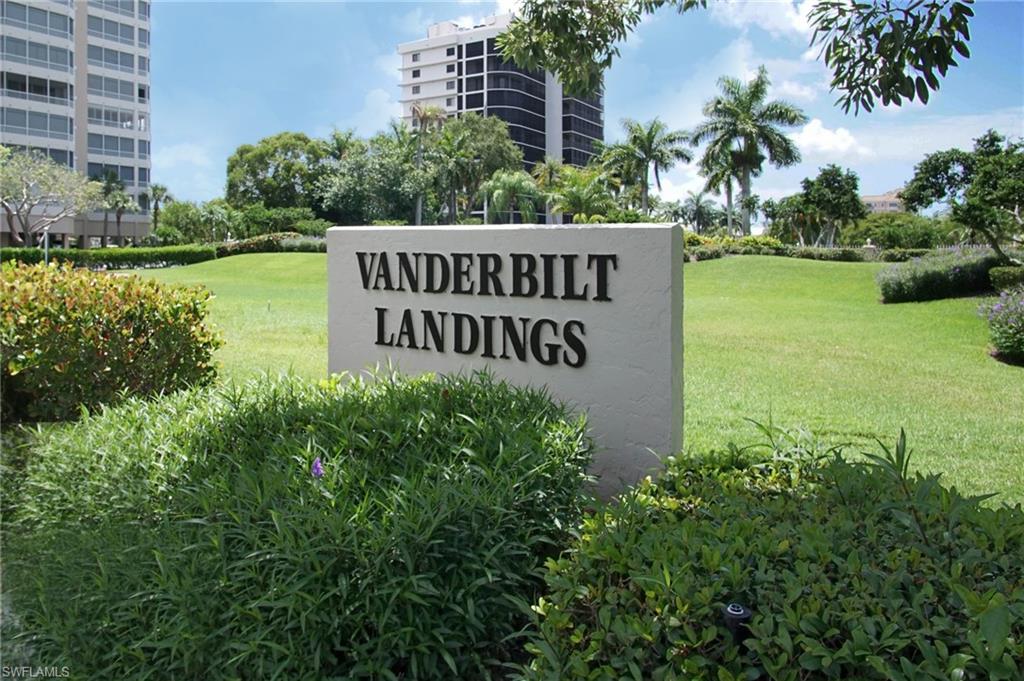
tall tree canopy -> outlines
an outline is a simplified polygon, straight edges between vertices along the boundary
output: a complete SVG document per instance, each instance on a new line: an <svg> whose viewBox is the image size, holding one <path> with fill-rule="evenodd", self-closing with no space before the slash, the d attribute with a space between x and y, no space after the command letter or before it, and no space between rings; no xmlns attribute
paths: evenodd
<svg viewBox="0 0 1024 681"><path fill-rule="evenodd" d="M942 202L950 206L953 219L962 224L976 236L988 242L1000 257L1007 261L1020 262L1002 250L1006 244L1024 246L1024 143L1007 139L996 131L991 130L975 140L974 150L969 152L954 148L927 155L916 167L913 177L899 195L909 210L917 211Z"/></svg>
<svg viewBox="0 0 1024 681"><path fill-rule="evenodd" d="M842 228L867 215L867 210L859 195L859 177L851 170L845 170L834 164L830 164L820 169L818 176L813 179L804 179L802 183L803 191L803 205L810 208L821 222L822 228L819 232L814 245L830 247L836 245Z"/></svg>
<svg viewBox="0 0 1024 681"><path fill-rule="evenodd" d="M324 140L311 138L300 132L283 132L263 139L254 145L241 145L227 161L227 172L226 200L235 208L255 203L262 203L269 208L304 206L309 207L313 205L313 188L322 161L329 155L331 148Z"/></svg>
<svg viewBox="0 0 1024 681"><path fill-rule="evenodd" d="M704 110L705 120L692 133L693 144L707 143L703 164L707 168L718 170L726 163L730 164L740 184L743 233L750 234L751 208L751 179L760 173L766 157L776 167L788 166L799 162L800 154L796 144L779 128L805 123L808 117L798 108L781 100L766 101L770 81L763 65L753 80L745 84L735 78L724 77L718 82L722 93L706 103Z"/></svg>
<svg viewBox="0 0 1024 681"><path fill-rule="evenodd" d="M670 131L662 121L655 119L645 124L628 118L621 122L626 135L624 142L607 147L602 154L607 165L619 169L625 184L635 181L639 185L641 200L641 211L646 215L650 215L649 199L650 179L650 171L653 169L656 186L661 190L660 173L669 169L679 161L688 162L693 156L687 147L689 140L684 131Z"/></svg>
<svg viewBox="0 0 1024 681"><path fill-rule="evenodd" d="M957 65L956 56L969 57L969 20L973 15L972 0L875 0L871 2L850 2L846 0L815 0L807 15L813 32L810 45L820 48L820 56L832 71L831 89L840 93L838 103L847 111L871 111L878 101L899 105L904 101L927 101L929 91L937 91L949 68ZM644 15L667 6L681 13L707 6L709 0L574 0L568 3L550 0L524 0L510 29L498 39L503 52L525 68L552 70L572 94L593 94L600 88L602 74L619 54L618 46L639 24Z"/></svg>

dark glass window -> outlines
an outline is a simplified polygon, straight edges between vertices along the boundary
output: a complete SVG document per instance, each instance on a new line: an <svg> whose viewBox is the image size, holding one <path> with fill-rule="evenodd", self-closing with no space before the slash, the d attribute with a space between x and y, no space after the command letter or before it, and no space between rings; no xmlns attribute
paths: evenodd
<svg viewBox="0 0 1024 681"><path fill-rule="evenodd" d="M476 76L476 77L465 78L465 90L468 92L475 91L483 89L483 76Z"/></svg>
<svg viewBox="0 0 1024 681"><path fill-rule="evenodd" d="M416 78L420 77L420 70L415 68L412 72L412 78Z"/></svg>
<svg viewBox="0 0 1024 681"><path fill-rule="evenodd" d="M483 52L484 44L482 40L477 42L469 43L465 46L465 55L467 58L483 56Z"/></svg>
<svg viewBox="0 0 1024 681"><path fill-rule="evenodd" d="M499 105L519 107L540 115L545 115L545 105L544 101L524 94L520 92L499 89L489 91L489 105L494 106Z"/></svg>
<svg viewBox="0 0 1024 681"><path fill-rule="evenodd" d="M487 50L488 54L497 54L498 52L495 38L489 38L487 41Z"/></svg>
<svg viewBox="0 0 1024 681"><path fill-rule="evenodd" d="M484 68L483 59L476 59L465 62L465 73L468 75L483 73Z"/></svg>
<svg viewBox="0 0 1024 681"><path fill-rule="evenodd" d="M455 54L455 47L448 47L446 50L446 56L454 56Z"/></svg>
<svg viewBox="0 0 1024 681"><path fill-rule="evenodd" d="M446 73L451 73L455 72L456 68L456 64L449 64L447 65L446 66Z"/></svg>
<svg viewBox="0 0 1024 681"><path fill-rule="evenodd" d="M543 117L517 108L488 106L488 113L496 116L509 123L526 127L542 132L545 128Z"/></svg>
<svg viewBox="0 0 1024 681"><path fill-rule="evenodd" d="M483 93L468 94L465 99L467 109L482 108L483 106Z"/></svg>

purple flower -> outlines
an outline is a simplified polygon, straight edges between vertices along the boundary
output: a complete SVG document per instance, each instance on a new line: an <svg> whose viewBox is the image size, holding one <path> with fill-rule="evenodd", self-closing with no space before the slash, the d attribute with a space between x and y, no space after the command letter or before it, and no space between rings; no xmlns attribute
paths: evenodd
<svg viewBox="0 0 1024 681"><path fill-rule="evenodd" d="M313 460L311 468L311 472L312 476L319 479L323 477L324 473L323 465L319 456Z"/></svg>

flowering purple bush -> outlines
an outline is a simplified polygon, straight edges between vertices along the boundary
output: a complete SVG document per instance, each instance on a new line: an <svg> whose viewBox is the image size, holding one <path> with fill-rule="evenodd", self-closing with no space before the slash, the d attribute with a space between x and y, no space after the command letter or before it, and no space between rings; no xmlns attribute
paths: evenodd
<svg viewBox="0 0 1024 681"><path fill-rule="evenodd" d="M955 251L947 254L928 256L894 264L879 272L876 278L884 303L895 303L932 300L983 293L991 288L988 271L1001 263L992 251Z"/></svg>
<svg viewBox="0 0 1024 681"><path fill-rule="evenodd" d="M991 337L996 356L1009 362L1024 363L1024 286L1019 286L1002 292L996 301L983 306L980 312L988 319Z"/></svg>

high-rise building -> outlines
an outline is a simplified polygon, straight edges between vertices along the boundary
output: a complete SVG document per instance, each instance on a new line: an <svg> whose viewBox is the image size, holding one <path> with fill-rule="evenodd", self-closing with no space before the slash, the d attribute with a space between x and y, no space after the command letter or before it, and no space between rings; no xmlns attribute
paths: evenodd
<svg viewBox="0 0 1024 681"><path fill-rule="evenodd" d="M450 21L428 27L427 38L399 45L398 50L401 56L401 100L404 121L416 125L411 109L417 104L439 106L452 117L468 112L497 116L508 123L510 136L521 148L528 168L547 155L577 166L585 165L594 154L594 142L603 140L603 97L579 98L564 95L561 85L551 73L525 70L502 57L496 45L496 37L509 25L510 15L487 17L477 26L464 27Z"/></svg>
<svg viewBox="0 0 1024 681"><path fill-rule="evenodd" d="M151 166L150 93L150 3L145 0L0 0L0 143L11 148L42 150L55 160L94 178L113 170L142 209L142 213L123 215L121 227L122 240L137 240L149 233L148 194ZM73 237L79 246L98 245L103 233L103 214L99 212L62 221L51 228L51 237L68 244ZM107 231L112 241L116 240L115 219L111 214Z"/></svg>

